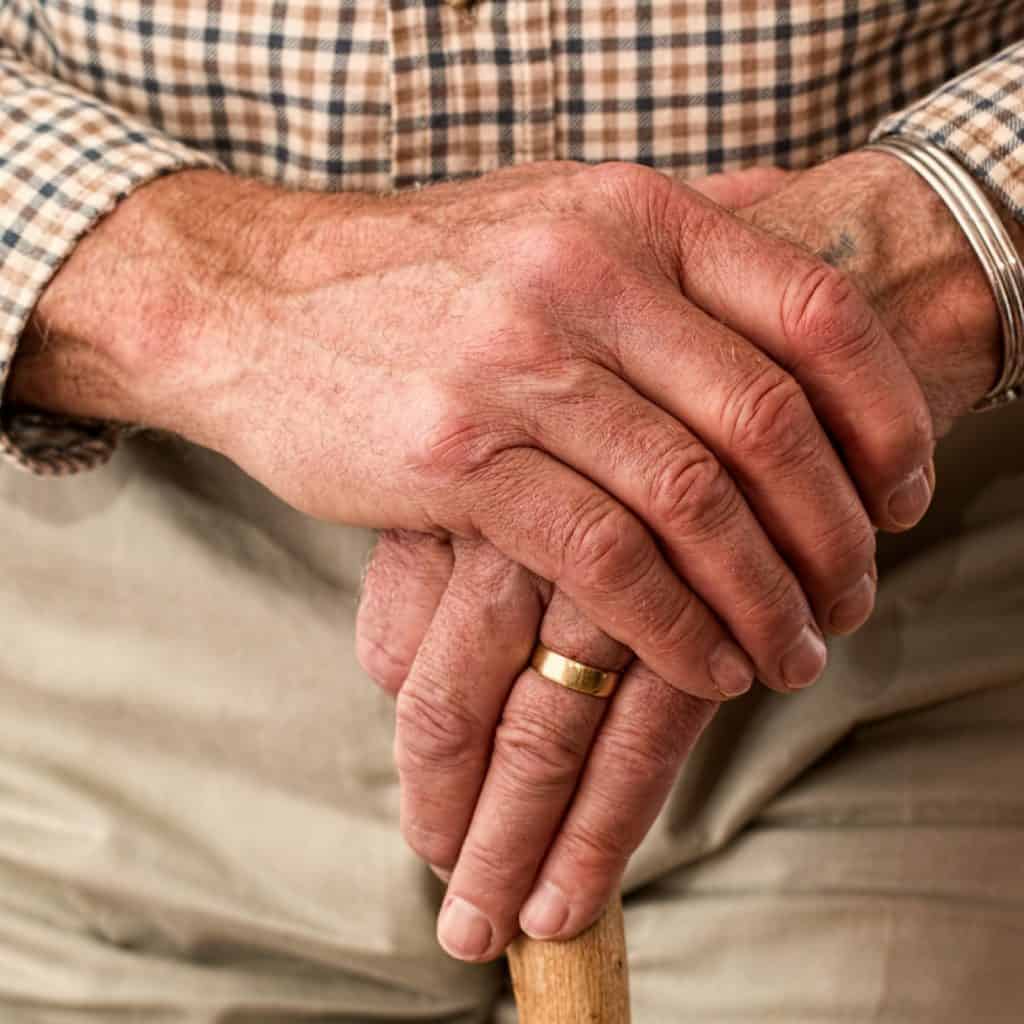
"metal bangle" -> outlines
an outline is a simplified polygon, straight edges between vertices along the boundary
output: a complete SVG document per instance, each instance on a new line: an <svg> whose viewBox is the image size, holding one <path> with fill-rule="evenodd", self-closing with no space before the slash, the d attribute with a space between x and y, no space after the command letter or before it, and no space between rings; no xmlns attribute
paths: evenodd
<svg viewBox="0 0 1024 1024"><path fill-rule="evenodd" d="M911 168L935 190L959 225L981 264L995 297L1003 335L1003 358L1001 371L995 384L974 406L974 411L983 411L999 407L1021 397L1024 392L1024 264L1004 225L981 187L969 173L943 149L931 143L905 136L888 136L864 148L893 155Z"/></svg>

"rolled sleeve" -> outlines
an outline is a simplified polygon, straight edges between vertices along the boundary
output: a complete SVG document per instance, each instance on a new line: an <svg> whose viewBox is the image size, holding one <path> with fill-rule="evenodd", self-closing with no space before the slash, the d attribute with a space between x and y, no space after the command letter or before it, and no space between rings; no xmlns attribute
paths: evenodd
<svg viewBox="0 0 1024 1024"><path fill-rule="evenodd" d="M0 392L1 396L21 337L35 305L57 270L92 226L136 188L164 174L181 169L218 166L216 160L39 71L8 48L0 44ZM72 420L14 409L0 403L0 457L38 475L62 475L101 465L111 454L121 429L108 423Z"/></svg>
<svg viewBox="0 0 1024 1024"><path fill-rule="evenodd" d="M1003 202L1018 220L1024 221L1024 42L1018 42L954 79L904 110L885 119L872 134L873 139L892 134L910 135L942 147L977 177L981 184Z"/></svg>

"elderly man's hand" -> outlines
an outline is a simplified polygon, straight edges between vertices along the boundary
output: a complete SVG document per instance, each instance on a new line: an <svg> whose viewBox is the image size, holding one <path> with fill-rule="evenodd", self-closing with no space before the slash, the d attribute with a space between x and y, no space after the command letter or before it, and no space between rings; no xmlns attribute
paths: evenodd
<svg viewBox="0 0 1024 1024"><path fill-rule="evenodd" d="M820 674L826 653L816 619L848 629L870 609L874 539L868 514L884 526L910 525L927 507L931 424L918 383L870 307L842 274L800 248L753 229L694 191L640 166L539 164L394 197L298 194L212 172L183 172L140 189L84 242L44 295L35 322L42 343L15 366L14 396L58 410L146 422L220 450L295 507L325 519L489 541L506 556L567 593L592 621L679 689L710 699L736 695L758 677L782 691L806 685Z"/></svg>
<svg viewBox="0 0 1024 1024"><path fill-rule="evenodd" d="M861 623L873 605L873 522L892 529L916 523L930 500L931 419L918 382L871 307L845 275L806 250L745 224L695 191L635 165L540 164L390 198L294 193L212 172L178 173L136 192L84 241L44 294L11 382L13 397L53 410L147 423L219 449L297 508L330 520L429 532L465 551L423 673L401 696L399 750L407 792L406 831L416 849L441 868L459 861L447 910L449 946L467 956L493 957L513 934L519 906L567 803L600 718L594 704L540 680L504 698L534 639L549 580L560 589L540 631L556 649L608 667L634 650L644 663L625 680L597 743L616 770L578 791L599 809L566 824L566 869L598 850L590 820L623 822L559 929L577 930L649 821L710 707L685 697L720 699L745 691L755 675L783 692L812 683L825 663L820 624L845 632ZM503 773L486 805L475 800L502 712L490 774ZM525 834L508 825L509 812L532 823ZM666 722L676 731L659 747Z"/></svg>
<svg viewBox="0 0 1024 1024"><path fill-rule="evenodd" d="M622 870L662 804L683 759L711 715L714 706L679 693L635 661L609 706L556 688L525 666L548 590L485 545L446 545L423 535L392 533L383 535L366 581L359 626L361 656L373 676L399 698L398 752L403 784L403 824L411 844L436 865L454 870L438 933L449 951L466 958L491 957L510 939L519 924L540 937L569 937L589 924L619 881ZM845 270L872 298L924 388L940 432L985 392L997 373L999 324L987 283L963 236L929 188L899 163L875 154L852 154L807 173L762 181L755 192L768 192L742 215L811 249ZM576 658L613 668L625 666L629 654L587 623L557 591L541 624L542 641ZM723 200L748 178L742 175L717 183ZM440 692L451 711L431 714L425 734L421 705L437 710ZM860 397L869 403L883 381Z"/></svg>

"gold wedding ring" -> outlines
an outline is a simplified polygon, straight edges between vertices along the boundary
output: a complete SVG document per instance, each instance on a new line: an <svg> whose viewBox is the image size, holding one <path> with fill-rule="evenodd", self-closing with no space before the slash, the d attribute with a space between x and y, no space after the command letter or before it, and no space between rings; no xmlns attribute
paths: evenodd
<svg viewBox="0 0 1024 1024"><path fill-rule="evenodd" d="M611 695L621 677L619 672L605 671L574 660L551 650L539 642L534 650L530 665L538 674L551 681L574 691L600 698L606 698Z"/></svg>

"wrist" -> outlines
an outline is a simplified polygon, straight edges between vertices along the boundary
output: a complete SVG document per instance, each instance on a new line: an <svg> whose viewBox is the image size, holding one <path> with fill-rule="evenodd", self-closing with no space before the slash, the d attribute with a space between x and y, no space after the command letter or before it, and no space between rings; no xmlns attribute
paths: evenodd
<svg viewBox="0 0 1024 1024"><path fill-rule="evenodd" d="M173 431L195 439L204 429L203 403L217 379L226 377L226 326L253 286L254 268L268 264L262 253L264 211L286 193L274 188L214 171L192 170L166 175L134 191L84 237L44 291L28 323L11 370L6 399L62 415L145 425Z"/></svg>
<svg viewBox="0 0 1024 1024"><path fill-rule="evenodd" d="M895 336L927 389L935 394L942 414L950 420L972 408L995 384L1003 363L1004 339L996 297L981 260L938 189L938 184L928 181L902 159L890 153L868 152L857 155L865 162L870 158L881 191L898 198L878 220L888 238L892 239L892 255L874 275L879 303ZM1001 204L988 197L992 209L1001 219L1013 246L1019 250L1023 231Z"/></svg>

